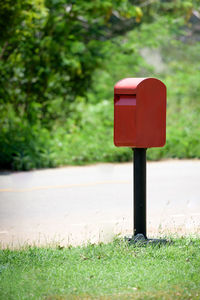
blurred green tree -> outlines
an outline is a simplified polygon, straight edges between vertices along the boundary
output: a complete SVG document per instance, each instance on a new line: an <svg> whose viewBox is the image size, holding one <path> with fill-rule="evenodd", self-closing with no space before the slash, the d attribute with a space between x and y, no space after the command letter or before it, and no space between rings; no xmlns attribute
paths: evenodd
<svg viewBox="0 0 200 300"><path fill-rule="evenodd" d="M65 119L70 110L74 110L74 105L69 105L81 97L85 96L91 81L92 74L96 68L102 65L104 57L108 54L105 45L111 38L132 29L143 20L150 21L157 13L170 12L177 14L188 14L192 6L192 1L153 1L101 0L90 1L78 0L28 0L22 1L6 0L0 4L0 27L1 31L0 42L0 69L1 73L0 84L0 95L1 103L12 103L14 110L17 114L25 115L29 122L34 124L39 118L45 126L51 125L51 120Z"/></svg>
<svg viewBox="0 0 200 300"><path fill-rule="evenodd" d="M130 5L128 1L119 1L108 0L88 2L82 1L73 1L57 0L35 1L27 0L22 3L22 1L5 0L7 1L1 5L1 15L2 17L0 25L3 33L0 38L1 44L0 54L1 86L0 94L1 104L6 103L12 103L15 112L25 115L30 123L35 123L38 118L47 126L54 120L58 118L66 118L66 114L71 109L69 104L75 100L77 96L84 96L90 83L93 72L100 64L104 56L103 50L106 39L110 38L111 26L110 18L113 13L124 16L123 18L130 18L137 15L137 11L134 6ZM113 24L113 30L116 31L116 24Z"/></svg>
<svg viewBox="0 0 200 300"><path fill-rule="evenodd" d="M150 22L160 14L172 14L175 18L183 15L187 19L191 13L193 6L198 5L199 1L163 0L159 1L137 0L97 0L91 1L73 0L5 0L0 2L0 131L0 164L4 167L12 167L14 161L20 157L26 158L28 150L38 161L45 146L48 134L44 133L45 137L41 143L42 132L44 128L50 131L54 127L64 123L67 118L73 118L79 123L80 112L76 114L76 108L78 103L87 101L87 93L91 86L92 76L96 68L104 68L105 57L109 58L111 46L118 47L118 51L124 51L120 44L112 44L113 38L137 27L143 22ZM40 164L31 163L27 168L31 168ZM135 50L131 46L126 51L130 53Z"/></svg>

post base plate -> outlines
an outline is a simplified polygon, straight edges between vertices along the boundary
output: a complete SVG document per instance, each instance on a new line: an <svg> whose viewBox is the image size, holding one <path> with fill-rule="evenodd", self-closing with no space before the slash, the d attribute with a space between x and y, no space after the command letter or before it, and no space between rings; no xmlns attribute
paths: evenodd
<svg viewBox="0 0 200 300"><path fill-rule="evenodd" d="M143 245L149 244L156 245L162 244L163 245L171 242L167 241L169 240L163 239L150 239L146 238L143 234L137 234L137 235L129 237L125 237L125 239L128 243L132 244Z"/></svg>

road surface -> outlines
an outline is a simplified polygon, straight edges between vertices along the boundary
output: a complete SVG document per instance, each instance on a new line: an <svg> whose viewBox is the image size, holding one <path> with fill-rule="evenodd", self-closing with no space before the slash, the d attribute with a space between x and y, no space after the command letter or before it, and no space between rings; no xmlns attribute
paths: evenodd
<svg viewBox="0 0 200 300"><path fill-rule="evenodd" d="M26 244L44 245L48 244L73 245L90 242L107 241L117 234L127 235L132 233L133 206L132 169L132 163L125 163L121 164L100 164L89 166L81 166L23 172L0 172L0 233L1 245L18 246ZM200 160L168 160L159 162L148 162L147 167L147 231L149 237L172 233L200 233Z"/></svg>

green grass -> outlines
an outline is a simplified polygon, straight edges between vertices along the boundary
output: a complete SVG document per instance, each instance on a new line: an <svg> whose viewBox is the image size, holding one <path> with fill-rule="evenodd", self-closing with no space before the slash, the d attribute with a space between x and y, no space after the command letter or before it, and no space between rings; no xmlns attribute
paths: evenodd
<svg viewBox="0 0 200 300"><path fill-rule="evenodd" d="M45 248L29 247L17 250L13 250L5 249L0 251L0 299L52 299L153 299L200 299L200 238L182 238L180 239L175 239L173 243L166 246L155 246L137 247L118 240L108 244L90 245L82 247L56 248Z"/></svg>

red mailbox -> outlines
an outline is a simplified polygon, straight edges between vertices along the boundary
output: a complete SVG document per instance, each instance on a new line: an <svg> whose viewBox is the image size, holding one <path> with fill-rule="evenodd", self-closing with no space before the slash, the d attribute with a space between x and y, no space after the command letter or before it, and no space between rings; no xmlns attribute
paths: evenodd
<svg viewBox="0 0 200 300"><path fill-rule="evenodd" d="M117 146L125 146L133 148L140 148L161 147L165 145L166 139L166 87L160 80L153 78L125 78L116 83L114 90L114 144Z"/></svg>

